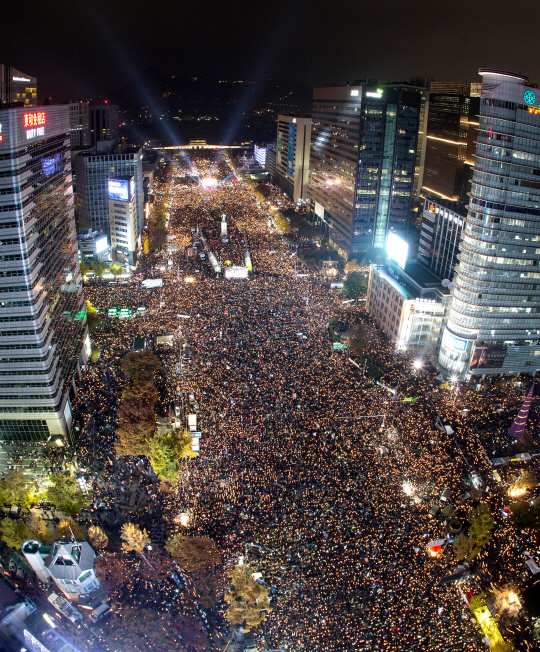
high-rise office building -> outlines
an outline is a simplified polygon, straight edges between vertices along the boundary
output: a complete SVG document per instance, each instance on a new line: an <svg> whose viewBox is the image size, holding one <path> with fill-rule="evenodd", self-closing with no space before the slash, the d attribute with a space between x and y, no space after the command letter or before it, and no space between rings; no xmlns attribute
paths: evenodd
<svg viewBox="0 0 540 652"><path fill-rule="evenodd" d="M111 243L111 237L109 217L109 179L128 178L133 178L137 215L137 233L141 233L144 223L143 157L142 148L133 147L125 149L122 153L114 154L113 150L114 140L107 149L106 143L97 144L101 146L77 154L74 158L74 166L77 182L78 212L78 225L80 229L85 228L107 234Z"/></svg>
<svg viewBox="0 0 540 652"><path fill-rule="evenodd" d="M466 209L458 208L458 203L441 201L437 202L427 198L424 203L418 252L418 261L424 265L441 280L445 279L452 280L458 261L459 244L466 213Z"/></svg>
<svg viewBox="0 0 540 652"><path fill-rule="evenodd" d="M406 234L414 182L415 164L421 96L420 89L408 86L390 85L377 87L360 83L353 86L322 88L314 89L309 191L310 208L334 247L346 257L365 251L370 247L384 248L389 231Z"/></svg>
<svg viewBox="0 0 540 652"><path fill-rule="evenodd" d="M0 64L0 99L3 104L21 103L26 107L30 107L37 106L37 79L30 75L21 72L11 67Z"/></svg>
<svg viewBox="0 0 540 652"><path fill-rule="evenodd" d="M113 140L117 141L119 136L119 116L118 105L106 103L90 107L90 144L95 145L100 141L104 141Z"/></svg>
<svg viewBox="0 0 540 652"><path fill-rule="evenodd" d="M476 134L480 101L479 92L479 84L463 83L434 82L430 83L429 104L426 132L426 145L422 176L422 193L441 199L453 201L466 205L474 163L474 155L476 147Z"/></svg>
<svg viewBox="0 0 540 652"><path fill-rule="evenodd" d="M307 200L307 192L309 177L310 142L311 130L311 118L297 116L279 115L277 124L276 181L282 190L296 203Z"/></svg>
<svg viewBox="0 0 540 652"><path fill-rule="evenodd" d="M469 373L474 374L535 371L540 369L540 94L525 76L491 69L481 69L479 74L483 77L475 164L468 212L460 243L459 263L453 281L451 306L438 360L445 373L462 378Z"/></svg>
<svg viewBox="0 0 540 652"><path fill-rule="evenodd" d="M86 147L91 145L90 122L90 105L88 101L73 102L69 103L70 134L71 144L71 149L78 147Z"/></svg>
<svg viewBox="0 0 540 652"><path fill-rule="evenodd" d="M80 361L85 362L89 347L76 242L71 176L69 108L64 106L43 106L35 109L13 108L0 111L0 291L3 297L0 303L0 440L43 441L61 434L69 439L71 428L70 390Z"/></svg>
<svg viewBox="0 0 540 652"><path fill-rule="evenodd" d="M140 244L140 233L138 229L137 212L137 203L135 193L134 177L109 179L108 184L109 208L109 216L112 254L115 261L124 264L135 265L137 248Z"/></svg>

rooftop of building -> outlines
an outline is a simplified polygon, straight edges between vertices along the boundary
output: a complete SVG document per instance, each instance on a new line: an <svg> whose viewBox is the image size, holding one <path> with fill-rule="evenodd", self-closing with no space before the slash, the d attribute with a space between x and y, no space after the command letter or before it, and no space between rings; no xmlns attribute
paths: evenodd
<svg viewBox="0 0 540 652"><path fill-rule="evenodd" d="M43 561L53 577L57 579L68 580L76 580L86 570L92 570L94 566L95 552L86 541L68 541L63 540L55 542L49 554Z"/></svg>
<svg viewBox="0 0 540 652"><path fill-rule="evenodd" d="M523 80L529 83L529 77L521 74L522 73L516 73L508 71L498 70L500 69L483 68L479 68L478 74L482 76L485 74L497 75L502 76L515 78Z"/></svg>
<svg viewBox="0 0 540 652"><path fill-rule="evenodd" d="M313 252L313 256L317 258L318 260L323 261L341 262L345 262L343 258L335 251L324 251L320 252Z"/></svg>
<svg viewBox="0 0 540 652"><path fill-rule="evenodd" d="M463 217L467 217L467 205L458 201L454 201L436 198L428 197L427 199L436 206L442 207L459 215Z"/></svg>
<svg viewBox="0 0 540 652"><path fill-rule="evenodd" d="M383 265L376 265L375 267L379 275L400 294L403 298L407 300L411 300L416 297L402 284L397 281L389 272L387 266Z"/></svg>
<svg viewBox="0 0 540 652"><path fill-rule="evenodd" d="M120 157L121 155L130 154L137 154L141 152L141 147L131 146L126 148L117 154L112 151L108 151L98 152L95 146L91 148L84 148L77 154L82 157L101 156L116 156Z"/></svg>
<svg viewBox="0 0 540 652"><path fill-rule="evenodd" d="M25 600L22 595L18 593L16 588L9 582L9 580L2 575L0 575L0 620L2 620L13 607Z"/></svg>
<svg viewBox="0 0 540 652"><path fill-rule="evenodd" d="M441 280L421 264L414 262L412 262L405 265L404 271L417 285L423 289L428 289L437 287L441 285Z"/></svg>

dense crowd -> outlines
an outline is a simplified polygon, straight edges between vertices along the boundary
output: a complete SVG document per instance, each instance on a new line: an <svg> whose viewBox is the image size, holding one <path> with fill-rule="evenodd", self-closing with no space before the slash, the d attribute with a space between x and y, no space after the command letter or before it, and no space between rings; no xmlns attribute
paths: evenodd
<svg viewBox="0 0 540 652"><path fill-rule="evenodd" d="M87 284L85 295L105 316L109 307L147 310L132 320L105 319L92 340L101 357L85 370L74 413L80 433L78 459L94 488L93 516L111 525L131 520L150 528L157 542L176 528L176 514L189 510L192 521L190 530L214 538L228 566L246 553L261 571L276 606L256 634L269 649L327 652L342 650L480 650L483 646L457 587L438 583L456 567L450 552L435 560L427 554L426 543L445 534L441 522L430 518L427 512L443 488L450 488L456 496L471 487L471 468L478 469L476 490L500 508L505 500L489 488L493 478L486 457L500 451L498 444L508 412L520 403L519 389L505 387L486 395L445 392L423 371L413 372L410 360L393 349L360 307L348 307L308 270L294 264L293 255L250 190L236 180L225 157L216 161L201 154L196 161L178 160L169 199L171 241L179 253L143 256L132 279L124 283ZM114 450L117 405L125 380L118 364L138 335L152 337L175 334L174 352L156 351L164 363L160 407L164 417L174 399L194 391L200 406L199 428L202 432L200 457L189 465L189 473L173 492L163 493L145 461L116 457ZM326 326L333 315L349 325L363 325L370 354L384 363L383 384L400 388L400 395L420 397L416 404L397 401L391 392L355 371L344 351L332 351ZM509 551L493 560L486 556L474 588L489 580L508 581L524 577L521 537L509 523L497 518ZM198 232L223 265L242 265L246 248L250 251L254 269L248 280L226 280L195 255L187 255ZM484 414L494 433L485 451L471 425L471 412ZM179 372L177 361L183 343L189 343L191 358ZM211 176L228 181L210 190L194 181ZM163 277L163 288L143 290L140 280ZM448 436L435 426L449 418L456 435ZM227 214L228 242L221 242L221 214ZM493 412L494 403L502 404L504 418ZM539 548L532 538L527 541L532 550Z"/></svg>

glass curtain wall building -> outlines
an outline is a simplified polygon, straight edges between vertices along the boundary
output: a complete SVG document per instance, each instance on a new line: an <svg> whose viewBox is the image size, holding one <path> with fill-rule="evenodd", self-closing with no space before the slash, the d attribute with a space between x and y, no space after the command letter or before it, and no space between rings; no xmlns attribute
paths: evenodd
<svg viewBox="0 0 540 652"><path fill-rule="evenodd" d="M421 102L421 88L391 85L376 87L367 85L314 89L309 193L312 213L316 215L334 247L345 257L365 251L371 247L384 248L388 232L392 231L404 235L407 231L414 181L419 117Z"/></svg>
<svg viewBox="0 0 540 652"><path fill-rule="evenodd" d="M76 241L71 174L69 108L65 105L0 110L0 299L0 440L41 441L61 435L69 439L71 430L70 389L80 361L85 362L89 346Z"/></svg>
<svg viewBox="0 0 540 652"><path fill-rule="evenodd" d="M429 111L427 125L426 146L422 184L422 191L437 198L454 201L463 205L467 203L474 162L474 155L476 147L476 134L480 101L479 92L479 84L464 83L432 82L430 86Z"/></svg>
<svg viewBox="0 0 540 652"><path fill-rule="evenodd" d="M449 315L438 359L439 364L447 374L463 378L469 373L473 374L536 371L540 368L540 93L528 83L528 78L521 75L482 68L479 73L483 77L475 166L467 218L462 233Z"/></svg>

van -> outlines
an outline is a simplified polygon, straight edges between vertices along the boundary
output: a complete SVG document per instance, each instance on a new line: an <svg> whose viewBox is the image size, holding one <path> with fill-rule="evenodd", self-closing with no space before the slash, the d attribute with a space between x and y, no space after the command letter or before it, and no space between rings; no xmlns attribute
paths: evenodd
<svg viewBox="0 0 540 652"><path fill-rule="evenodd" d="M92 611L89 617L91 621L95 624L96 623L110 613L111 609L107 603L103 603Z"/></svg>

